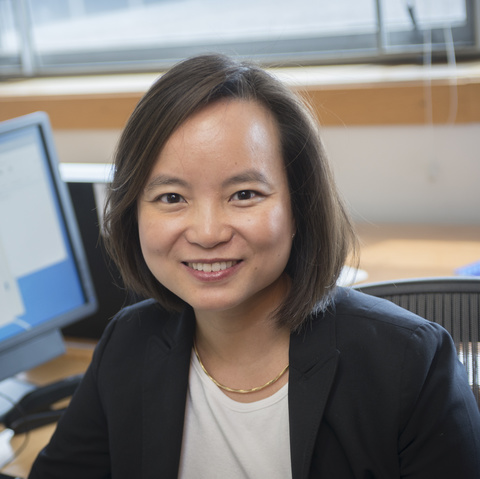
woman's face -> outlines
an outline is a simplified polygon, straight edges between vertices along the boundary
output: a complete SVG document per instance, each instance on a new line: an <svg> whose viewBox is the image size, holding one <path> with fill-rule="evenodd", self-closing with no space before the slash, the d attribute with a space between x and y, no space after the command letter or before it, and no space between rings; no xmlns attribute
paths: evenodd
<svg viewBox="0 0 480 479"><path fill-rule="evenodd" d="M281 301L285 286L283 272L289 258L294 228L288 184L281 154L278 128L268 109L252 101L227 100L212 104L190 117L168 140L153 167L138 201L138 223L141 248L148 267L159 282L198 311L226 311L246 313L255 305Z"/></svg>

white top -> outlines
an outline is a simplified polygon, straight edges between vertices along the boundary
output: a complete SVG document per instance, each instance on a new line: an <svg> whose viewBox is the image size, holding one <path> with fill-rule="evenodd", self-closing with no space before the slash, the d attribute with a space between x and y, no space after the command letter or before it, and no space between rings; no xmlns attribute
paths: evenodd
<svg viewBox="0 0 480 479"><path fill-rule="evenodd" d="M186 410L183 442L179 473L179 479L263 479L267 478L288 479L292 478L291 469L288 410L288 383L269 398L251 403L241 403L233 400L224 394L204 373L195 354L192 354Z"/></svg>

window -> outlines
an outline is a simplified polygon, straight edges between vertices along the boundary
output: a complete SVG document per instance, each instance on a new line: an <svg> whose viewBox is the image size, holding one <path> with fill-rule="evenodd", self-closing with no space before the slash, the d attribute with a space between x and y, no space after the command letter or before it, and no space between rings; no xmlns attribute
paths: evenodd
<svg viewBox="0 0 480 479"><path fill-rule="evenodd" d="M20 76L123 71L157 71L183 58L199 53L218 51L257 60L267 65L339 63L356 61L415 60L426 53L440 56L453 49L458 56L478 56L480 51L477 36L480 0L294 0L171 0L0 0L0 71L3 76Z"/></svg>

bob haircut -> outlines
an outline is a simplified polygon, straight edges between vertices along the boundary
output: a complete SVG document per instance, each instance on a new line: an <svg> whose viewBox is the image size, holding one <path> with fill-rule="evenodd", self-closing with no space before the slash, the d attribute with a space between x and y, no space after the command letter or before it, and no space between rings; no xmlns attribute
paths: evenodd
<svg viewBox="0 0 480 479"><path fill-rule="evenodd" d="M208 105L221 100L255 101L264 106L275 118L279 129L282 154L288 180L293 215L296 223L296 232L286 270L292 281L290 292L273 315L278 324L289 327L291 331L298 330L313 311L324 310L328 305L342 268L351 250L355 250L356 240L351 222L337 190L318 132L318 127L307 107L293 92L273 76L257 66L239 62L222 55L204 55L188 59L178 64L158 79L140 101L128 121L119 141L115 155L115 174L107 196L104 230L107 250L118 266L126 287L145 297L153 297L167 310L182 310L186 303L158 282L147 266L140 247L137 219L137 202L152 168L165 144L175 130L193 114Z"/></svg>

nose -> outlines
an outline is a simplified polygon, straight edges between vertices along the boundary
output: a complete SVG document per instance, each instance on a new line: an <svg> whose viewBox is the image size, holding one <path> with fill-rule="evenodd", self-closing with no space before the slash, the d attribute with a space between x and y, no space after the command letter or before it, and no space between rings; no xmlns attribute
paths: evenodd
<svg viewBox="0 0 480 479"><path fill-rule="evenodd" d="M207 249L213 248L218 245L228 242L233 237L233 229L226 213L223 208L210 205L202 204L192 210L188 220L188 224L185 232L185 236L188 242L192 244L196 244Z"/></svg>

